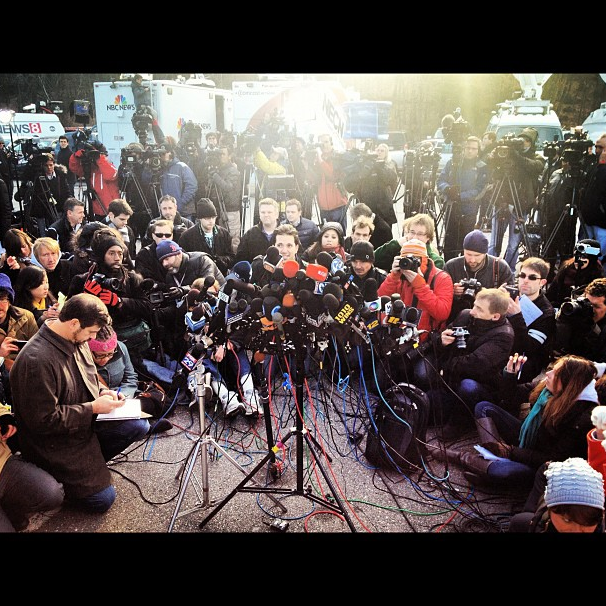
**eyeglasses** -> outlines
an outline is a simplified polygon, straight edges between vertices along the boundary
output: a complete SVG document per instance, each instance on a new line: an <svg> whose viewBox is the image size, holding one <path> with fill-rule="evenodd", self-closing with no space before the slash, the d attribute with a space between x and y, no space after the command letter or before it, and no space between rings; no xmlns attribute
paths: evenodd
<svg viewBox="0 0 606 606"><path fill-rule="evenodd" d="M427 235L425 232L417 232L410 230L405 233L408 234L414 237L423 237Z"/></svg>
<svg viewBox="0 0 606 606"><path fill-rule="evenodd" d="M93 353L93 357L97 360L101 360L107 358L111 358L116 353L116 349L112 351L107 353L102 354L94 352Z"/></svg>
<svg viewBox="0 0 606 606"><path fill-rule="evenodd" d="M170 233L154 233L155 236L159 238L172 238L172 234Z"/></svg>
<svg viewBox="0 0 606 606"><path fill-rule="evenodd" d="M520 278L518 279L527 279L531 281L534 281L539 280L542 278L538 275L528 275L521 271L518 277Z"/></svg>

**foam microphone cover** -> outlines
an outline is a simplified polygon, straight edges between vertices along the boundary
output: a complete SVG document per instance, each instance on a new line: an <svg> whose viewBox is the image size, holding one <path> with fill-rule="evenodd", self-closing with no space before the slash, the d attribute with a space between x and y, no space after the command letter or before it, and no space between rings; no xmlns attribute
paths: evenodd
<svg viewBox="0 0 606 606"><path fill-rule="evenodd" d="M296 298L293 293L289 291L290 292L286 292L282 298L282 306L288 308L293 308L296 302Z"/></svg>
<svg viewBox="0 0 606 606"><path fill-rule="evenodd" d="M324 288L323 293L324 296L328 294L334 295L338 300L342 300L343 296L343 291L339 285L334 283L328 282Z"/></svg>
<svg viewBox="0 0 606 606"><path fill-rule="evenodd" d="M244 282L249 282L251 277L252 269L250 262L244 260L236 263L231 269L231 273L236 274L236 278Z"/></svg>
<svg viewBox="0 0 606 606"><path fill-rule="evenodd" d="M238 301L234 300L233 300L229 302L228 306L228 310L230 314L234 314L237 313L238 309Z"/></svg>
<svg viewBox="0 0 606 606"><path fill-rule="evenodd" d="M339 309L340 305L339 301L334 295L329 293L330 294L326 294L321 298L326 308L333 312Z"/></svg>
<svg viewBox="0 0 606 606"><path fill-rule="evenodd" d="M305 270L303 269L299 269L296 274L295 277L297 280L302 281L305 279L306 275Z"/></svg>
<svg viewBox="0 0 606 606"><path fill-rule="evenodd" d="M275 296L275 292L274 292L269 284L267 284L261 288L260 294L263 299L269 296Z"/></svg>
<svg viewBox="0 0 606 606"><path fill-rule="evenodd" d="M249 312L251 316L255 314L259 315L262 314L263 308L263 299L256 297L250 302Z"/></svg>
<svg viewBox="0 0 606 606"><path fill-rule="evenodd" d="M401 317L403 311L405 306L401 299L396 299L392 304L392 310L391 315L399 317Z"/></svg>
<svg viewBox="0 0 606 606"><path fill-rule="evenodd" d="M363 300L369 302L374 301L379 298L378 293L378 288L376 279L372 278L368 278L364 283L363 288Z"/></svg>
<svg viewBox="0 0 606 606"><path fill-rule="evenodd" d="M204 307L201 305L197 305L192 311L191 317L194 322L199 322L202 318L204 314Z"/></svg>
<svg viewBox="0 0 606 606"><path fill-rule="evenodd" d="M318 252L316 259L316 263L323 266L330 272L332 264L333 258L331 254L325 251Z"/></svg>
<svg viewBox="0 0 606 606"><path fill-rule="evenodd" d="M267 250L265 255L263 259L263 267L269 271L274 271L282 259L278 248L274 246L270 246Z"/></svg>
<svg viewBox="0 0 606 606"><path fill-rule="evenodd" d="M306 277L313 279L314 281L321 282L325 281L328 276L328 269L323 265L313 263L309 263L306 267L306 271L305 273Z"/></svg>
<svg viewBox="0 0 606 606"><path fill-rule="evenodd" d="M285 275L282 268L278 266L273 272L271 280L275 282L281 282L285 279Z"/></svg>
<svg viewBox="0 0 606 606"><path fill-rule="evenodd" d="M272 318L272 314L274 313L274 309L280 308L280 301L275 297L266 297L263 301L263 311L264 315L268 320Z"/></svg>
<svg viewBox="0 0 606 606"><path fill-rule="evenodd" d="M297 261L291 260L286 260L283 265L282 270L285 277L289 279L294 278L299 270L299 265Z"/></svg>
<svg viewBox="0 0 606 606"><path fill-rule="evenodd" d="M384 295L380 297L381 301L381 311L386 311L386 308L389 303L391 306L391 298L388 296Z"/></svg>
<svg viewBox="0 0 606 606"><path fill-rule="evenodd" d="M246 300L244 299L239 299L238 298L237 303L238 312L242 312L246 310L248 306L248 304Z"/></svg>
<svg viewBox="0 0 606 606"><path fill-rule="evenodd" d="M201 291L195 288L191 288L189 292L186 294L187 308L195 306L199 296Z"/></svg>

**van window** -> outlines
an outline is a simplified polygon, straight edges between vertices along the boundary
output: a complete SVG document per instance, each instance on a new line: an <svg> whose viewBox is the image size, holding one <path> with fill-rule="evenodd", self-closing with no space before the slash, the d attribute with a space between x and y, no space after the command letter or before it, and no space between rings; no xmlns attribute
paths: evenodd
<svg viewBox="0 0 606 606"><path fill-rule="evenodd" d="M555 126L537 125L531 126L538 131L538 138L535 146L537 149L541 148L546 141L549 142L563 140L563 133L561 128ZM516 136L527 126L500 126L497 130L497 139L501 139L508 135L512 135Z"/></svg>

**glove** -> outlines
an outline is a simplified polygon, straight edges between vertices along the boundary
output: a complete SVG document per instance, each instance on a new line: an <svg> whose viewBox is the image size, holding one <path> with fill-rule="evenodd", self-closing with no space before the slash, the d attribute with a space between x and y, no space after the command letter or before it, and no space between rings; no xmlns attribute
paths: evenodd
<svg viewBox="0 0 606 606"><path fill-rule="evenodd" d="M606 430L606 406L599 405L595 407L592 411L591 416L591 420L594 426L599 430L603 432Z"/></svg>
<svg viewBox="0 0 606 606"><path fill-rule="evenodd" d="M480 445L495 455L502 458L509 458L511 454L513 447L510 445L500 442L485 442Z"/></svg>
<svg viewBox="0 0 606 606"><path fill-rule="evenodd" d="M118 296L111 290L103 288L96 280L88 279L84 285L84 291L98 297L102 302L111 307L117 306L121 302Z"/></svg>

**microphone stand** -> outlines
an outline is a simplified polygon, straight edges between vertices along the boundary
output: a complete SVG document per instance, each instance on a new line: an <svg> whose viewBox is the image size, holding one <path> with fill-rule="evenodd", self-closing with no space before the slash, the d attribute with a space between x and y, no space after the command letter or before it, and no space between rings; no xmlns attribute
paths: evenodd
<svg viewBox="0 0 606 606"><path fill-rule="evenodd" d="M267 434L269 452L231 492L222 502L217 505L199 525L201 529L238 493L264 493L270 496L276 494L280 495L301 496L331 511L340 513L346 521L352 532L357 532L338 493L320 462L319 455L323 454L331 462L330 457L322 449L316 440L303 425L304 395L304 363L306 352L306 347L294 347L296 359L294 383L296 387L296 424L281 442L285 444L294 436L296 440L296 488L269 486L251 486L247 485L267 462L275 460L273 440L271 434ZM335 502L324 499L313 494L310 487L305 488L303 484L303 461L304 445L308 449L330 490ZM269 411L264 401L265 414L266 420L269 416Z"/></svg>

